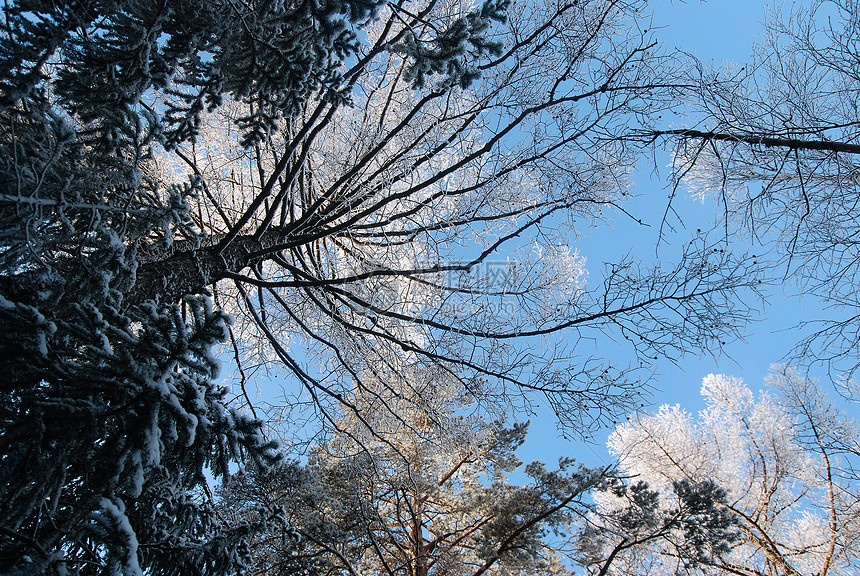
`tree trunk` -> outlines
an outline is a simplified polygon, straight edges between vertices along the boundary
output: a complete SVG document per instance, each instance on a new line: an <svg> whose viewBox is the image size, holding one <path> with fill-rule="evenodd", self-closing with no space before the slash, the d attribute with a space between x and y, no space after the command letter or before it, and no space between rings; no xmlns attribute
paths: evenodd
<svg viewBox="0 0 860 576"><path fill-rule="evenodd" d="M263 260L274 246L284 246L291 235L287 228L272 227L258 238L251 235L238 235L225 247L221 247L219 242L223 236L213 236L200 242L190 241L176 242L172 248L167 250L150 250L145 248L139 249L137 277L135 285L125 299L126 305L138 304L149 298L163 303L178 302L185 295L199 293L206 288Z"/></svg>

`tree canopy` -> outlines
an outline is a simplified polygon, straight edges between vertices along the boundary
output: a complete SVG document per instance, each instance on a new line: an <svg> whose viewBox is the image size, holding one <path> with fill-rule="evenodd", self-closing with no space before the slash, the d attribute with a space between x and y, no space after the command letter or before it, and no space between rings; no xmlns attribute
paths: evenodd
<svg viewBox="0 0 860 576"><path fill-rule="evenodd" d="M860 45L857 37L859 4L856 0L818 0L771 11L750 63L719 69L702 66L698 94L691 102L687 127L652 133L651 137L668 137L675 148L674 179L681 187L705 200L715 200L723 216L719 224L725 237L757 246L759 264L775 282L794 284L796 293L821 301L830 311L828 318L806 323L807 334L788 357L793 363L826 365L834 382L851 382L858 367L858 297L857 204L860 149L860 124L856 118L860 95Z"/></svg>
<svg viewBox="0 0 860 576"><path fill-rule="evenodd" d="M473 575L574 575L585 569L594 574L606 574L623 556L618 552L659 542L673 545L683 553L687 567L709 560L709 551L727 552L737 537L736 524L724 509L725 492L710 481L682 480L665 489L663 498L641 481L628 482L609 466L588 468L564 457L555 470L536 460L524 466L515 453L525 439L528 424L506 424L471 411L474 401L458 381L439 369L413 374L412 388L401 392L396 420L389 411L385 387L371 397L364 388L356 391L363 419L348 415L335 436L312 451L306 464L296 462L272 471L254 469L233 478L223 490L222 510L243 520L257 520L269 510L283 509L286 523L263 533L251 542L254 574L286 574L299 565L317 574L440 576L448 574ZM410 394L435 403L436 421L402 397ZM608 494L619 504L610 512L597 509L592 502ZM610 540L618 550L604 550ZM517 471L524 482L511 481Z"/></svg>
<svg viewBox="0 0 860 576"><path fill-rule="evenodd" d="M685 479L711 480L727 491L725 509L737 521L742 537L729 549L708 559L702 567L705 574L789 574L848 575L856 572L860 559L857 548L860 526L857 467L858 439L856 423L845 415L818 383L791 368L774 373L766 390L756 396L741 380L721 375L708 375L701 385L707 407L695 417L679 406L663 405L656 414L642 416L618 427L608 442L611 450L619 459L621 470L645 481L658 490ZM644 560L657 573L676 573L677 555L662 542L651 548L653 555L634 558L622 573L637 574Z"/></svg>
<svg viewBox="0 0 860 576"><path fill-rule="evenodd" d="M156 155L150 168L159 180L190 172L205 184L190 212L206 239L175 243L167 250L142 249L133 299L158 295L169 300L208 285L242 326L232 334L236 360L251 367L276 361L287 368L304 389L293 404L311 400L324 419L333 422L350 390L371 375L384 381L428 360L447 366L490 404L519 395L544 397L574 433L600 424L631 403L642 366L658 357L676 357L734 339L750 311L738 293L758 287L752 262L700 240L688 246L678 262L662 267L625 259L586 279L583 259L572 244L578 229L622 213L640 143L633 135L658 121L659 112L673 105L685 87L677 66L641 24L645 3L593 2L527 2L508 7L503 19L491 5L472 12L464 5L427 3L426 13L405 5L382 7L343 77L352 105L320 99L307 102L302 112L275 125L267 140L241 147L234 121L248 114L244 103L229 104L206 118L195 141ZM410 48L418 30L424 43L443 42L435 28L470 26L487 37L457 65L439 67L419 63L427 51ZM585 355L576 349L577 340L608 332L628 342L639 358L631 366Z"/></svg>
<svg viewBox="0 0 860 576"><path fill-rule="evenodd" d="M218 507L206 476L225 477L245 466L262 479L313 473L332 501L387 507L381 524L327 528L347 535L352 559L294 515L284 540L304 530L332 570L349 569L353 562L400 562L373 544L380 533L401 548L445 547L451 540L390 532L396 510L426 499L402 454L460 423L490 443L475 447L484 460L459 464L421 453L421 469L445 489L450 470L509 470L490 454L505 437L508 454L524 433L484 418L533 401L548 402L566 431L585 435L638 404L642 377L660 360L676 361L689 352L713 352L742 334L760 289L762 265L733 246L730 233L697 235L672 263L646 264L629 255L587 275L576 235L615 216L638 222L625 208L637 162L662 137L678 143L676 183L719 174L726 221L781 226L789 238L780 263L826 298L850 309L856 299L853 208L856 184L856 1L816 3L773 36L776 55L760 51L754 73L703 80L693 62L661 49L643 0L401 0L393 1L11 0L4 5L0 39L0 410L0 573L228 574L252 564L250 544L283 528L283 510L233 516ZM576 560L604 575L629 550L670 538L687 568L712 562L734 538L721 508L728 492L707 478L683 478L661 487L670 504L645 484L612 483L593 470L534 468L531 485L473 485L475 513L467 552L448 550L475 570L568 569L534 552L546 543L536 525L566 526L582 495L598 484L616 496L616 509L586 520ZM284 368L300 386L287 401L339 440L322 437L310 468L285 464L246 390L255 371ZM841 358L856 354L855 319L830 324L807 343L816 358ZM338 457L358 466L371 496L337 493ZM628 344L629 364L583 351L579 344L604 335ZM703 123L676 131L660 114L693 102ZM237 372L237 392L216 382L226 343ZM846 23L819 31L807 23L826 4ZM504 511L481 516L492 494L508 505ZM784 104L771 84L802 95ZM760 185L752 196L736 195L736 183ZM465 424L457 410L466 406L481 416ZM803 84L790 71L808 70L817 81ZM469 401L451 406L446 389ZM285 431L308 420L284 421ZM689 518L705 519L703 533Z"/></svg>

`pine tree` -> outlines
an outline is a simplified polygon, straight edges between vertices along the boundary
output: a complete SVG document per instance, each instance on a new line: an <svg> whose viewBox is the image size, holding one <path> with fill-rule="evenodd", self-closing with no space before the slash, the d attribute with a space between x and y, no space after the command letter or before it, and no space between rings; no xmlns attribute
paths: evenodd
<svg viewBox="0 0 860 576"><path fill-rule="evenodd" d="M260 424L227 407L212 347L224 340L229 318L213 307L208 296L185 295L180 301L125 301L135 281L137 245L169 245L175 236L200 237L188 218L187 198L198 190L197 181L167 187L146 177L143 168L155 141L169 147L194 137L203 109L217 106L226 92L256 105L243 123L248 139L258 138L275 117L291 114L310 92L336 85L336 70L356 42L350 23L369 17L375 6L359 2L287 4L210 2L21 2L6 4L0 54L0 182L0 314L3 381L0 396L0 573L233 573L246 561L243 540L256 526L226 524L212 506L205 474L225 475L230 461L250 456L262 467L280 458L273 444L262 439Z"/></svg>
<svg viewBox="0 0 860 576"><path fill-rule="evenodd" d="M170 248L176 238L199 245L203 233L189 218L189 198L201 191L202 180L195 176L173 185L157 180L148 169L155 146L169 151L196 138L204 112L215 110L226 98L245 105L247 113L238 121L245 145L264 139L278 120L295 115L312 95L339 106L349 98L340 69L356 53L358 28L370 20L381 2L375 0L269 2L187 1L61 1L21 0L4 5L0 47L0 341L3 377L0 399L0 573L234 573L246 560L245 539L270 519L230 525L214 510L205 475L226 476L230 462L249 458L262 470L280 459L274 444L262 438L261 424L226 406L226 390L216 383L219 365L212 348L224 340L231 319L213 306L206 288L197 285L168 298L155 291L132 299L142 253ZM488 18L500 18L504 4L491 4L444 35L450 51L422 47L411 55L415 66L447 71L452 83L468 83L468 54L498 50L494 43L482 40Z"/></svg>
<svg viewBox="0 0 860 576"><path fill-rule="evenodd" d="M223 511L252 522L279 513L288 521L285 527L270 523L270 530L253 539L253 575L305 574L383 574L408 576L481 575L512 576L538 574L571 576L584 570L603 575L632 553L640 553L658 542L676 547L689 568L706 561L716 552L726 551L737 536L734 522L724 510L725 492L711 481L679 481L660 494L641 482L630 482L607 467L587 467L563 457L554 471L539 461L524 466L515 454L527 435L528 423L508 425L479 411L473 399L451 375L437 369L415 374L409 389L396 390L381 382L377 394L354 398L362 417L351 414L339 422L339 432L313 450L306 463L293 462L269 471L252 469L234 477L221 493ZM416 410L406 397L412 393L437 404L433 410ZM386 407L394 400L385 394L396 396L403 409L393 416ZM612 509L593 507L593 502L614 502ZM517 472L524 482L511 481ZM440 417L436 420L426 418L427 412Z"/></svg>
<svg viewBox="0 0 860 576"><path fill-rule="evenodd" d="M144 238L187 223L183 210L187 186L170 190L164 203L137 192L132 169L119 154L92 155L65 120L48 108L44 97L31 96L26 103L4 111L4 144L0 158L5 191L20 191L15 200L0 204L2 234L0 316L3 379L0 442L0 571L7 573L111 573L232 571L241 564L242 535L253 527L227 526L216 516L205 493L207 471L223 476L230 461L247 452L265 465L278 459L273 445L262 439L259 424L224 406L225 390L214 382L219 368L211 349L224 338L229 319L204 296L187 296L181 303L124 305L123 294L134 281L134 248L129 239Z"/></svg>
<svg viewBox="0 0 860 576"><path fill-rule="evenodd" d="M576 466L571 459L562 461L556 471L536 462L523 468L515 453L526 437L527 424L508 425L485 414L476 413L472 398L443 370L431 369L415 375L410 388L399 393L381 382L376 397L358 390L361 418L349 414L338 423L341 430L313 450L305 466L296 462L268 472L252 470L235 478L223 492L223 509L253 520L264 517L259 510L281 509L290 529L277 528L253 542L255 575L287 574L302 558L319 574L382 574L417 576L453 574L472 575L570 574L561 545L578 515L585 512L587 493L606 481L605 469ZM432 409L416 410L406 397L412 394L437 405ZM510 482L508 477L518 468L530 480L521 486ZM393 401L401 402L397 417L386 406ZM427 419L427 413L437 414L438 419Z"/></svg>

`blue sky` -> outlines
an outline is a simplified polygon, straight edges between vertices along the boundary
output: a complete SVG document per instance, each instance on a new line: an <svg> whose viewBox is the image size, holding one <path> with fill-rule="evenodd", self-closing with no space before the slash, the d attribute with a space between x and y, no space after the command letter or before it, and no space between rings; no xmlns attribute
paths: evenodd
<svg viewBox="0 0 860 576"><path fill-rule="evenodd" d="M773 363L779 362L800 339L796 325L799 319L817 317L822 311L811 298L785 297L781 286L774 286L759 321L749 327L744 341L731 343L727 348L727 356L716 358L709 356L688 356L677 366L664 360L658 364L656 377L652 383L657 389L651 400L651 410L664 403L679 404L693 413L704 407L699 394L702 379L709 373L723 373L742 377L753 390L760 388ZM673 2L662 0L654 4L654 28L667 48L677 48L716 65L732 62L743 63L748 59L758 36L763 32L766 9L773 6L771 2L731 0ZM616 227L595 229L578 242L578 249L588 260L590 270L597 272L603 259L609 261L632 250L640 256L654 258L657 232L669 193L665 183L645 172L636 178L638 198L634 206L651 207L644 221L650 226L632 231L629 222L616 222ZM590 465L610 463L604 440L612 429L603 430L590 445L565 441L559 437L551 415L540 414L533 418L529 436L519 456L526 462L537 459L550 463L563 455L570 455ZM679 229L674 244L682 244L698 228L707 229L713 221L714 208L682 195L672 201L687 229ZM657 258L671 258L674 240L671 236L661 246Z"/></svg>
<svg viewBox="0 0 860 576"><path fill-rule="evenodd" d="M681 49L705 61L744 61L749 55L757 35L762 31L766 7L773 6L771 2L751 0L712 0L708 2L693 0L686 2L661 0L653 4L655 15L654 23L667 47Z"/></svg>

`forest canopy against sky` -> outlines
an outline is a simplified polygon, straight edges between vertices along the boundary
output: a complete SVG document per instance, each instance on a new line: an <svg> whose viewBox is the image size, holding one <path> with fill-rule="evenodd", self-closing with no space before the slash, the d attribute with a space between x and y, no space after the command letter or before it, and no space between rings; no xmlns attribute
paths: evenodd
<svg viewBox="0 0 860 576"><path fill-rule="evenodd" d="M0 570L4 573L404 573L621 573L646 565L691 573L850 572L856 521L856 433L844 411L856 408L858 355L857 222L860 6L853 0L797 2L767 19L749 62L726 66L703 62L665 42L648 2L633 0L350 1L178 0L43 2L7 1L0 32L0 345L4 378L0 392ZM523 486L510 481L532 406L548 406L565 435L587 438L644 407L661 367L705 354L717 357L746 334L782 287L829 309L822 323L799 325L795 347L779 352L796 366L772 413L803 415L785 431L790 454L803 453L828 480L816 532L825 540L814 544L750 529L742 494L722 473L635 478L625 466L527 465ZM594 267L587 239L611 224L620 244L649 223L658 235ZM293 383L278 419L252 393L271 374L288 374ZM683 205L692 193L709 216L695 226ZM662 176L659 193L636 187L645 170ZM801 569L786 558L805 553Z"/></svg>

